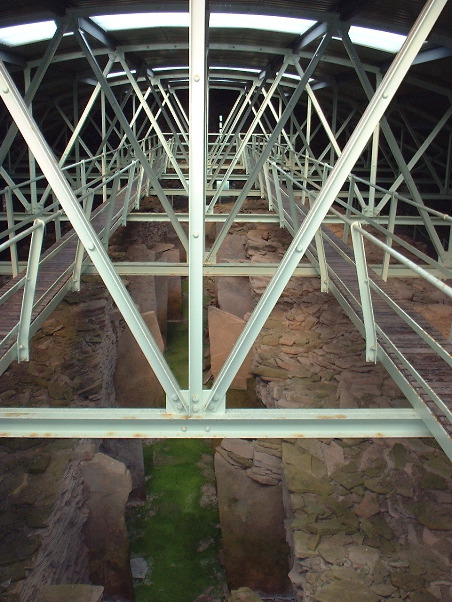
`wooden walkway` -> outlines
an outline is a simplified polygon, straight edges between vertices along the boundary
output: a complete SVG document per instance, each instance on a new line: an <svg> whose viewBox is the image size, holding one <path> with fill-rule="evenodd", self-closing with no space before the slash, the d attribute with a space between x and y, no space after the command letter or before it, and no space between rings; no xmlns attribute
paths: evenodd
<svg viewBox="0 0 452 602"><path fill-rule="evenodd" d="M72 228L42 254L38 276L31 322L31 334L34 334L67 292L71 290L74 263L78 242L78 237ZM18 276L8 281L0 290L0 298L9 293L0 306L0 373L4 372L8 365L17 358L17 335L21 312L25 278L25 272L21 272ZM108 203L103 203L92 212L91 223L97 234L101 233L105 226L108 213ZM112 232L120 225L122 212L126 191L122 189L116 196L110 230Z"/></svg>

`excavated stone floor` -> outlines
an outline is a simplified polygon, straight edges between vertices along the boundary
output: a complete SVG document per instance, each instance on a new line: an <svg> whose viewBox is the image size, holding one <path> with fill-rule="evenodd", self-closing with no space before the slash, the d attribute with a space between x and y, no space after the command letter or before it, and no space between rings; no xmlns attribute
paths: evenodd
<svg viewBox="0 0 452 602"><path fill-rule="evenodd" d="M282 564L290 579L287 592L265 593L258 581L237 583L232 602L276 601L292 599L292 585L298 601L340 602L391 601L430 602L452 600L451 567L452 466L433 440L336 439L332 440L224 440L216 453L216 465L228 468L228 478L240 485L234 503L243 537L250 528L254 537L278 534L278 546L287 541ZM52 584L87 582L97 569L91 564L96 552L87 548L86 531L90 496L96 495L94 486L87 495L88 473L96 463L102 464L105 478L117 471L120 493L133 488L128 472L100 453L99 441L3 440L0 449L1 462L0 599L6 602L51 601L69 595ZM404 406L408 404L382 368L365 363L363 341L331 295L320 292L317 279L292 279L254 346L251 369L259 396L268 407L330 407L334 408ZM4 406L106 406L112 403L115 348L123 327L102 286L96 279L86 278L81 295L70 295L33 340L31 363L11 366L0 382L0 403ZM234 225L234 236L242 236L247 257L258 262L279 261L290 240L286 232L267 225ZM397 287L417 310L448 336L452 310L441 294L413 279L397 282ZM136 243L159 255L171 249L161 245L165 232L152 233L142 224L133 230ZM71 600L101 600L101 587L71 590ZM255 303L266 286L265 279L251 278L251 291ZM115 260L126 256L120 243L111 249ZM218 487L220 509L226 498ZM262 594L258 595L238 586L249 586ZM266 505L267 523L259 511ZM118 556L110 557L110 563L123 562ZM232 502L225 509L234 513ZM218 209L228 211L226 202Z"/></svg>

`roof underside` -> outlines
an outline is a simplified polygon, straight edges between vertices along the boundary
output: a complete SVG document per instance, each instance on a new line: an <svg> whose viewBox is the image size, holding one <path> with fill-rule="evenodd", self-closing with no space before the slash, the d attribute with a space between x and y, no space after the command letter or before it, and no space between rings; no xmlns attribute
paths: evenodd
<svg viewBox="0 0 452 602"><path fill-rule="evenodd" d="M226 3L212 1L209 9L213 13L263 14L308 19L333 26L356 25L403 34L407 34L422 9L425 2L417 0L371 2L367 0L322 0L314 3L303 0L276 0L268 4L258 0L231 0ZM283 57L291 54L300 37L295 34L246 29L210 28L208 64L216 69L210 70L210 86L242 87L260 72L279 69ZM147 68L166 84L186 86L187 71L179 68L188 66L188 29L181 27L159 27L106 32L111 45L124 51L131 68ZM76 19L88 19L97 15L133 12L188 12L188 2L169 0L163 3L126 0L107 2L102 0L28 1L20 0L15 3L0 1L0 27L72 16ZM452 88L452 4L448 3L434 27L423 52L423 61L413 66L409 75L417 81L407 79L400 91L401 98L407 98L420 109L432 109L431 91L438 92L435 103L440 105ZM62 99L73 93L73 81L77 82L79 97L90 95L93 85L92 74L74 36L70 35L62 39L52 64L46 74L35 102L46 102L49 97ZM333 39L315 74L313 84L325 98L335 90L347 101L354 103L367 102L364 93L341 40ZM22 69L25 64L38 65L49 42L41 42L12 48L2 47L19 86L23 87ZM359 57L370 74L384 73L390 64L393 54L358 45ZM110 46L90 32L87 38L102 68L106 65ZM317 40L304 46L299 54L302 68L307 64L317 44ZM293 85L295 80L284 78L285 85ZM428 101L419 85L429 92ZM239 72L238 68L256 70L252 72ZM169 67L180 67L176 70L158 71ZM288 73L296 74L294 68L290 67Z"/></svg>

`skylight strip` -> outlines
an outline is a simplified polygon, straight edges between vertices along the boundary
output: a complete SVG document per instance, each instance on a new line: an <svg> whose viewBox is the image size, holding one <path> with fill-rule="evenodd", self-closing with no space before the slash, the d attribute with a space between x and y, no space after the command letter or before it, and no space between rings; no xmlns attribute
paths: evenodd
<svg viewBox="0 0 452 602"><path fill-rule="evenodd" d="M316 23L311 20L273 16L227 13L210 13L210 28L244 28L296 34L300 35ZM93 16L92 20L107 31L147 28L168 27L189 27L189 14L181 12L151 12L145 13L117 14Z"/></svg>
<svg viewBox="0 0 452 602"><path fill-rule="evenodd" d="M183 27L188 28L189 24L189 13L185 12L150 12L148 13L138 13L103 15L91 17L94 22L107 31L156 28L161 27Z"/></svg>
<svg viewBox="0 0 452 602"><path fill-rule="evenodd" d="M117 72L112 72L108 73L106 77L109 78L117 77L126 75L126 72L124 71L115 71ZM132 73L136 73L136 71L135 69L131 69L130 72Z"/></svg>
<svg viewBox="0 0 452 602"><path fill-rule="evenodd" d="M251 29L296 34L301 35L314 25L315 21L303 19L275 16L247 14L223 13L211 13L210 18L210 28L230 28Z"/></svg>
<svg viewBox="0 0 452 602"><path fill-rule="evenodd" d="M49 21L45 21L12 26L0 28L0 42L10 47L14 47L30 43L48 40L52 38L56 31L56 26L55 21L51 20Z"/></svg>
<svg viewBox="0 0 452 602"><path fill-rule="evenodd" d="M355 26L351 26L349 32L349 37L354 44L394 53L398 52L402 46L407 36L384 31Z"/></svg>
<svg viewBox="0 0 452 602"><path fill-rule="evenodd" d="M260 73L261 71L262 70L248 67L235 67L224 65L226 66L209 66L210 71L211 70L220 70L237 71L242 72L244 71L250 73Z"/></svg>
<svg viewBox="0 0 452 602"><path fill-rule="evenodd" d="M184 65L186 66L171 66L157 67L153 67L152 71L157 72L171 71L188 69L188 65Z"/></svg>

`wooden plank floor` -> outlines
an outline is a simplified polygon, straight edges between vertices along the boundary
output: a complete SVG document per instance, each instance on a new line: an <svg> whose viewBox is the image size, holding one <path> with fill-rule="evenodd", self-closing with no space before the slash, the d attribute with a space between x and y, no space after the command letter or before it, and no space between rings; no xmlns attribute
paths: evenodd
<svg viewBox="0 0 452 602"><path fill-rule="evenodd" d="M42 259L47 258L44 264L40 267L35 295L35 303L32 314L32 323L39 319L39 318L55 296L65 287L72 276L72 271L71 267L74 261L77 248L78 237L72 228L62 237L42 254ZM20 286L0 307L0 339L4 339L8 334L17 329L20 318L24 286ZM92 212L91 223L97 234L101 232L105 225L107 210L101 205ZM16 343L16 335L13 335L0 344L0 360L8 354ZM18 276L8 281L0 290L0 296L12 289L24 278L26 272L21 272ZM113 217L119 212L124 202L125 191L121 191L116 198ZM120 219L119 215L112 224L112 230ZM61 247L55 255L51 256L58 247Z"/></svg>

